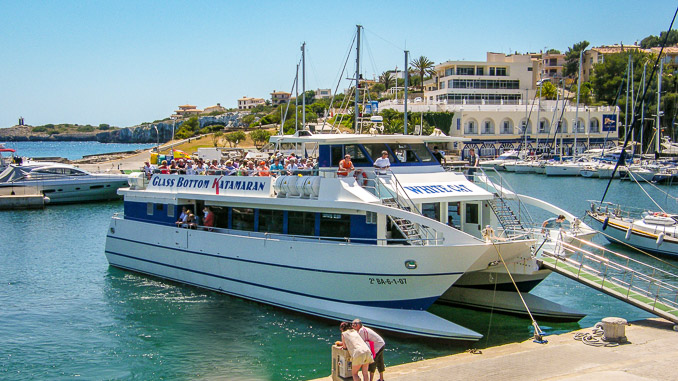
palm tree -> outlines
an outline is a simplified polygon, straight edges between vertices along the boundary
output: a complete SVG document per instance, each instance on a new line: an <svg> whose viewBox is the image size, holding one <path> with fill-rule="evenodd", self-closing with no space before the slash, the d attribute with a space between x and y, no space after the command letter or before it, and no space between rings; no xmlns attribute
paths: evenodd
<svg viewBox="0 0 678 381"><path fill-rule="evenodd" d="M392 88L393 80L395 78L392 77L391 72L387 71L383 72L379 79L380 82L384 84L386 90L388 90L391 86Z"/></svg>
<svg viewBox="0 0 678 381"><path fill-rule="evenodd" d="M409 63L417 73L418 72L421 82L420 83L423 89L424 78L425 74L433 75L435 72L433 69L435 65L434 62L430 61L426 56L421 56Z"/></svg>

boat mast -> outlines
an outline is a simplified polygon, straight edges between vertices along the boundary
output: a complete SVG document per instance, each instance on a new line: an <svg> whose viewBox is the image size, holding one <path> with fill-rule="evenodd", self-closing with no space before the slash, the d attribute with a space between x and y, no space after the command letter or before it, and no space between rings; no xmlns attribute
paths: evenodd
<svg viewBox="0 0 678 381"><path fill-rule="evenodd" d="M527 158L527 127L529 124L528 115L529 117L528 110L528 104L529 100L528 93L528 89L526 88L525 104L526 106L525 110L526 120L525 128L523 132L524 136L524 141L523 150L525 150L526 154L525 153L525 158ZM520 152L519 150L518 155L520 158Z"/></svg>
<svg viewBox="0 0 678 381"><path fill-rule="evenodd" d="M539 151L539 136L541 124L540 120L541 98L541 91L543 82L542 78L539 83L539 98L538 103L537 120L537 124L535 134L536 138L535 149L535 154L536 156Z"/></svg>
<svg viewBox="0 0 678 381"><path fill-rule="evenodd" d="M624 135L624 141L626 141L628 128L628 114L629 92L629 85L630 79L629 81L630 76L631 58L630 54L629 52L629 57L627 65L627 87L626 91L625 110L625 120L624 124L625 128Z"/></svg>
<svg viewBox="0 0 678 381"><path fill-rule="evenodd" d="M354 132L358 133L359 104L359 99L360 77L360 35L361 25L357 25L357 33L356 56L355 93L354 98Z"/></svg>
<svg viewBox="0 0 678 381"><path fill-rule="evenodd" d="M641 118L640 141L640 149L641 159L642 161L643 147L644 125L645 125L644 118L644 101L645 97L642 98L641 107ZM646 69L647 65L647 60L644 65L643 71L642 82L642 94L645 94Z"/></svg>
<svg viewBox="0 0 678 381"><path fill-rule="evenodd" d="M404 134L407 135L408 120L407 111L407 105L408 95L407 97L408 89L408 57L409 51L405 50L404 53L405 53L405 57L404 78Z"/></svg>
<svg viewBox="0 0 678 381"><path fill-rule="evenodd" d="M661 147L660 143L661 131L660 117L661 115L660 111L661 91L661 87L663 68L663 60L660 60L660 68L658 78L657 104L656 127L656 134L655 155L657 159L660 152L660 147Z"/></svg>
<svg viewBox="0 0 678 381"><path fill-rule="evenodd" d="M299 63L298 63L296 67L295 92L295 133L298 129L298 96L299 94L298 89ZM281 129L282 131L282 126Z"/></svg>
<svg viewBox="0 0 678 381"><path fill-rule="evenodd" d="M564 84L562 80L560 82L562 90L562 111L560 119L559 117L559 121L560 147L560 160L562 163L563 159L563 151L564 147L563 136L563 128L562 117L565 111L566 104L565 101Z"/></svg>
<svg viewBox="0 0 678 381"><path fill-rule="evenodd" d="M582 58L583 50L580 50L579 61L578 73L577 90L576 104L575 119L574 128L575 126L574 137L574 150L573 155L575 159L577 155L577 136L579 120L578 119L579 104L580 96L580 92L582 69Z"/></svg>
<svg viewBox="0 0 678 381"><path fill-rule="evenodd" d="M302 45L301 49L302 53L302 130L304 129L306 124L305 111L305 56L305 41Z"/></svg>

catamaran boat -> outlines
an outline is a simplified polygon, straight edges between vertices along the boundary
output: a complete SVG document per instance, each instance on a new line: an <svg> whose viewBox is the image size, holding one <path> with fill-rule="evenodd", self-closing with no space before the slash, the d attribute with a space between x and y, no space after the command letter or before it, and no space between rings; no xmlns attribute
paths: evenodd
<svg viewBox="0 0 678 381"><path fill-rule="evenodd" d="M128 175L118 174L93 174L70 165L54 163L53 164L33 163L29 165L18 165L10 164L0 175L0 195L7 195L24 193L29 194L33 193L42 194L50 198L50 204L61 203L71 203L117 199L121 197L116 193L119 188L128 186Z"/></svg>
<svg viewBox="0 0 678 381"><path fill-rule="evenodd" d="M490 205L497 196L480 185L469 181L463 173L445 170L425 144L456 142L458 138L434 136L329 134L315 135L307 133L271 137L271 144L295 144L304 152L317 152L318 170L310 176L252 177L167 175L154 174L148 183L142 175L130 180L131 187L118 190L125 197L124 214L113 216L107 235L105 252L110 265L334 320L360 319L382 329L438 338L478 340L479 334L425 311L465 274L492 269L499 261L518 262L530 256L537 243L531 235L498 228L495 236L482 226L497 225L499 221ZM175 222L181 209L202 210L207 205L215 214L215 225L194 230L177 227ZM338 177L337 166L345 154L350 154L356 170L352 176ZM389 152L390 171L374 170L373 163L383 151Z"/></svg>
<svg viewBox="0 0 678 381"><path fill-rule="evenodd" d="M598 229L606 233L607 239L631 246L641 250L674 257L678 256L678 215L666 213L662 211L654 211L624 206L607 202L602 204L591 200L591 207L587 214Z"/></svg>

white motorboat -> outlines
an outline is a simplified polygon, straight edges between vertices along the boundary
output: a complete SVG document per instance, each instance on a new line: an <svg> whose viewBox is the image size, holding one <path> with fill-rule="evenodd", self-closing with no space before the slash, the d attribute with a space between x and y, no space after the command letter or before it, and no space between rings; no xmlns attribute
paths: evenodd
<svg viewBox="0 0 678 381"><path fill-rule="evenodd" d="M596 165L585 165L580 168L580 176L588 178L595 178L599 177L598 172L598 166Z"/></svg>
<svg viewBox="0 0 678 381"><path fill-rule="evenodd" d="M70 165L54 163L50 164L34 163L30 165L18 165L10 164L0 175L0 195L23 194L25 189L30 189L30 193L42 194L50 199L50 204L65 203L71 203L119 199L121 195L117 195L117 190L122 187L128 186L128 175L120 174L93 174Z"/></svg>
<svg viewBox="0 0 678 381"><path fill-rule="evenodd" d="M521 153L515 150L511 150L503 153L495 159L480 161L479 166L487 168L492 168L496 170L505 170L507 169L503 166L508 163L511 164L521 160L524 155L521 155Z"/></svg>
<svg viewBox="0 0 678 381"><path fill-rule="evenodd" d="M557 162L547 163L545 167L545 174L548 176L580 176L581 163L577 162L569 161L567 162Z"/></svg>
<svg viewBox="0 0 678 381"><path fill-rule="evenodd" d="M608 239L646 251L674 257L678 257L678 215L661 212L656 212L610 203L602 203L591 201L591 208L586 213L596 225L595 227L605 233Z"/></svg>

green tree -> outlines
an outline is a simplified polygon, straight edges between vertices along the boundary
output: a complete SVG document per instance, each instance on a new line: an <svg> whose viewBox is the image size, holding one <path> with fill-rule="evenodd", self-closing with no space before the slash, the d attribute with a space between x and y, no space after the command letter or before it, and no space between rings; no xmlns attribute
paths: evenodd
<svg viewBox="0 0 678 381"><path fill-rule="evenodd" d="M222 131L217 131L212 134L212 140L214 147L218 147L220 139L224 136L222 135L224 135Z"/></svg>
<svg viewBox="0 0 678 381"><path fill-rule="evenodd" d="M541 89L541 94L542 98L550 100L553 100L557 98L557 94L558 90L556 86L550 82L545 80L542 84Z"/></svg>
<svg viewBox="0 0 678 381"><path fill-rule="evenodd" d="M108 124L100 124L98 128L100 130L106 130L110 129L110 125Z"/></svg>
<svg viewBox="0 0 678 381"><path fill-rule="evenodd" d="M390 89L393 86L394 82L394 77L393 77L391 72L389 71L384 71L379 78L379 82L384 85L385 89L386 90Z"/></svg>
<svg viewBox="0 0 678 381"><path fill-rule="evenodd" d="M424 82L424 77L426 74L430 75L434 75L434 66L435 66L434 62L429 60L426 56L421 56L411 62L410 62L415 72L419 74L420 83L422 87Z"/></svg>
<svg viewBox="0 0 678 381"><path fill-rule="evenodd" d="M185 139L194 136L199 127L198 116L193 116L187 120L182 123L179 127L178 131L175 132L175 138L180 139Z"/></svg>
<svg viewBox="0 0 678 381"><path fill-rule="evenodd" d="M261 129L257 130L255 130L250 133L250 137L254 143L255 147L260 148L267 143L271 135L271 133L265 130Z"/></svg>
<svg viewBox="0 0 678 381"><path fill-rule="evenodd" d="M590 43L586 40L576 43L571 47L568 50L565 54L565 66L563 72L564 76L570 77L574 77L578 74L579 57L580 51L584 51L588 47Z"/></svg>
<svg viewBox="0 0 678 381"><path fill-rule="evenodd" d="M659 36L651 35L641 40L640 46L644 49L648 49L648 48L661 46L661 45L666 37L666 31L662 31ZM675 45L678 41L678 30L672 29L669 33L667 41L667 46Z"/></svg>
<svg viewBox="0 0 678 381"><path fill-rule="evenodd" d="M229 144L230 147L238 147L236 146L245 140L246 140L246 134L242 131L236 131L226 134L226 139Z"/></svg>
<svg viewBox="0 0 678 381"><path fill-rule="evenodd" d="M545 54L560 54L561 52L557 49L551 49L547 50Z"/></svg>
<svg viewBox="0 0 678 381"><path fill-rule="evenodd" d="M650 61L650 55L646 53L637 51L627 51L621 53L606 55L604 61L594 65L594 73L592 77L591 82L595 96L597 101L604 102L605 104L612 105L623 82L625 83L629 57L630 55L633 59L634 65L634 82L638 84L642 75L643 67L644 63ZM652 62L650 62L647 68L651 67Z"/></svg>

